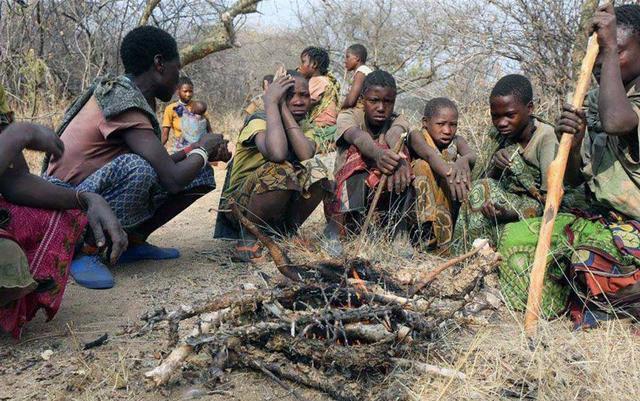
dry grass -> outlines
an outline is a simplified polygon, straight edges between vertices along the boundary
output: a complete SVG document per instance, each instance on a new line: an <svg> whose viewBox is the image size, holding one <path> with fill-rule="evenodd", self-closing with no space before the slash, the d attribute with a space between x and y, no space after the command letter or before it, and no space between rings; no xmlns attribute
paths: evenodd
<svg viewBox="0 0 640 401"><path fill-rule="evenodd" d="M637 400L637 385L640 375L639 345L640 340L633 326L627 321L611 321L594 330L582 332L571 332L571 323L564 319L552 322L541 322L537 343L530 343L524 334L519 316L505 316L495 325L479 328L476 333L468 333L452 339L450 345L458 355L457 359L449 363L467 374L467 380L456 382L429 377L417 378L411 389L413 400L466 400L470 399L487 400L510 399L563 400Z"/></svg>

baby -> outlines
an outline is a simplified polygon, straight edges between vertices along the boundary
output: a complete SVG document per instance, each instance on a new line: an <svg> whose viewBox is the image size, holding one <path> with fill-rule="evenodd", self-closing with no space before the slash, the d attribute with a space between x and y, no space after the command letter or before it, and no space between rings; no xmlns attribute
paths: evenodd
<svg viewBox="0 0 640 401"><path fill-rule="evenodd" d="M199 141L203 134L208 131L208 121L206 115L208 105L202 101L192 101L190 105L190 110L186 109L181 119L182 136L174 143L175 151L178 151L186 147Z"/></svg>

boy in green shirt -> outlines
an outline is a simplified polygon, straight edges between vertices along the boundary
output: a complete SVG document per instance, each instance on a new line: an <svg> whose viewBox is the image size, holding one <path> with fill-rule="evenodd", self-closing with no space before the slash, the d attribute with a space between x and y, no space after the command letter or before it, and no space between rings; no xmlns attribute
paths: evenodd
<svg viewBox="0 0 640 401"><path fill-rule="evenodd" d="M494 126L489 133L491 154L493 155L482 171L482 178L474 182L468 196L468 201L462 209L456 225L454 237L457 242L454 246L458 253L467 250L475 238L489 238L494 245L498 243L502 226L507 223L530 217L539 216L543 213L547 171L557 152L558 142L553 126L539 120L533 114L533 93L530 81L522 75L512 74L504 77L497 82L490 95L490 105L492 121Z"/></svg>

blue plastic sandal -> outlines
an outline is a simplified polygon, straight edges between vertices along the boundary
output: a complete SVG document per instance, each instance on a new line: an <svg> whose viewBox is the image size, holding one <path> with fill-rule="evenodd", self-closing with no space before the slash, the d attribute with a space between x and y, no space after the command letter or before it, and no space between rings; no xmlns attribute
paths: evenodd
<svg viewBox="0 0 640 401"><path fill-rule="evenodd" d="M118 262L119 264L135 262L145 260L162 260L179 258L180 254L179 250L174 248L162 248L144 242L143 244L132 246L122 253Z"/></svg>
<svg viewBox="0 0 640 401"><path fill-rule="evenodd" d="M108 267L101 262L97 256L87 256L85 255L73 260L70 267L70 273L76 282L78 284L83 287L93 289L108 289L114 287L114 279Z"/></svg>

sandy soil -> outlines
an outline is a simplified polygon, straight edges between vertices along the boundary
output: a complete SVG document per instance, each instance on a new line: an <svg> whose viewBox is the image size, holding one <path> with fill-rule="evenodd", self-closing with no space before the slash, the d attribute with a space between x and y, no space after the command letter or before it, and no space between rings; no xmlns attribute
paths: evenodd
<svg viewBox="0 0 640 401"><path fill-rule="evenodd" d="M42 313L27 325L21 340L17 341L5 334L0 334L0 400L183 400L192 399L215 400L255 400L296 399L289 392L258 374L250 372L230 372L216 389L220 393L213 393L198 383L197 370L180 374L167 388L155 389L144 381L143 373L158 364L161 353L166 351L166 337L163 329L135 338L127 334L127 329L139 323L139 317L146 311L163 306L172 309L181 304L190 304L248 282L257 282L256 267L233 263L230 259L230 244L211 239L220 192L219 188L203 198L152 236L149 241L158 245L180 248L183 256L176 260L117 266L114 270L116 285L113 289L102 291L90 290L80 287L70 280L61 309L52 321L46 322ZM109 334L109 341L103 346L82 352L82 345L99 337L105 333ZM326 400L325 396L307 390L303 391L310 400ZM218 188L222 187L223 171L217 170ZM42 353L48 350L53 352L48 360L43 359ZM262 269L275 272L271 264Z"/></svg>

